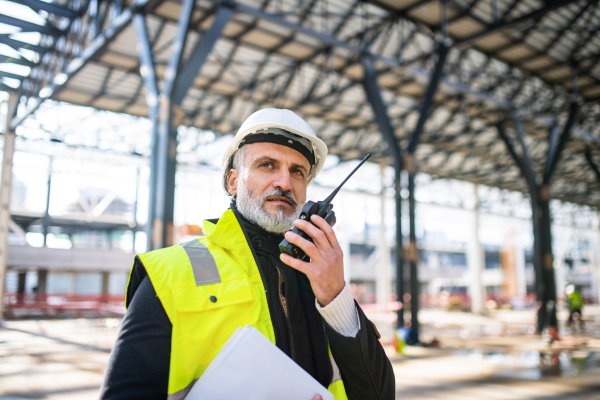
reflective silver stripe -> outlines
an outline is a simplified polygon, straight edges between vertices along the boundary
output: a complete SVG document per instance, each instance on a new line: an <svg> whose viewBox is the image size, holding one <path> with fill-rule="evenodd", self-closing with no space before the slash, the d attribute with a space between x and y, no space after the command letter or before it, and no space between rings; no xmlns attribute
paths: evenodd
<svg viewBox="0 0 600 400"><path fill-rule="evenodd" d="M167 400L181 400L185 398L185 397L191 389L198 379L194 379L187 387L167 396Z"/></svg>
<svg viewBox="0 0 600 400"><path fill-rule="evenodd" d="M333 371L333 375L331 383L332 384L342 379L341 376L341 374L339 368L336 363L333 357L334 356L330 356L330 360L332 367Z"/></svg>
<svg viewBox="0 0 600 400"><path fill-rule="evenodd" d="M209 285L222 282L221 281L220 275L213 256L205 245L198 240L192 240L192 241L182 244L182 246L185 250L189 258L193 270L195 281L197 286Z"/></svg>

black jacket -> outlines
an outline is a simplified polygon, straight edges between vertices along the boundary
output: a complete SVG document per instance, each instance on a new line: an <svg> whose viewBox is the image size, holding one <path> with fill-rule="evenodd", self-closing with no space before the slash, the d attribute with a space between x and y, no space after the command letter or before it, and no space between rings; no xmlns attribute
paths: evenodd
<svg viewBox="0 0 600 400"><path fill-rule="evenodd" d="M379 341L373 326L357 305L361 328L355 338L350 338L339 334L322 319L315 306L315 298L306 276L283 263L279 259L278 243L282 240L281 236L271 234L247 221L236 212L261 272L265 288L277 346L322 384L327 387L333 375L327 351L327 338L341 374L349 399L395 399L395 379L392 367ZM127 300L128 308L107 368L100 398L108 400L129 399L165 399L167 394L172 326L141 262L136 257Z"/></svg>

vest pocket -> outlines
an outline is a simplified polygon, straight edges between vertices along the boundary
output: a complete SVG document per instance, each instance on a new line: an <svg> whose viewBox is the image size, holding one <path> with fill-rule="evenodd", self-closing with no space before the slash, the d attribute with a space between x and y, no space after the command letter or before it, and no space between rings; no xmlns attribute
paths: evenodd
<svg viewBox="0 0 600 400"><path fill-rule="evenodd" d="M252 292L247 277L215 284L202 286L187 287L176 287L172 289L175 300L177 311L182 312L201 312L219 309L223 307L246 302L252 300Z"/></svg>

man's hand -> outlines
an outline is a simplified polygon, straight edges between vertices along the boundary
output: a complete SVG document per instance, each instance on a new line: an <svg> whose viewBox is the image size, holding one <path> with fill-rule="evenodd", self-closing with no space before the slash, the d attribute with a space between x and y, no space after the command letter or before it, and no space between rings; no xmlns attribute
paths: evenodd
<svg viewBox="0 0 600 400"><path fill-rule="evenodd" d="M288 265L306 274L319 304L323 307L329 304L342 290L345 286L343 264L343 254L333 230L323 218L313 215L311 218L314 225L304 220L297 219L294 223L297 227L308 234L314 240L314 244L290 231L286 232L285 237L289 242L299 247L310 257L311 261L307 263L283 253L280 255L280 259Z"/></svg>
<svg viewBox="0 0 600 400"><path fill-rule="evenodd" d="M312 400L322 400L322 396L321 396L318 394L314 396Z"/></svg>

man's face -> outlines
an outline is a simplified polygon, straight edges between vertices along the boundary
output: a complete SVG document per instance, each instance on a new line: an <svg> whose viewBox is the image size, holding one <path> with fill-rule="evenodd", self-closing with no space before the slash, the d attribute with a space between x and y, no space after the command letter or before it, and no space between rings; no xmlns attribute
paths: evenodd
<svg viewBox="0 0 600 400"><path fill-rule="evenodd" d="M310 165L307 159L297 151L288 147L272 143L263 142L246 145L242 171L231 170L228 177L228 189L231 194L236 195L240 188L240 184L245 185L253 196L264 197L262 207L268 214L289 216L293 215L298 204L304 204L306 200L306 192L308 176L310 169ZM277 189L285 193L290 193L296 202L285 195L268 195L277 191Z"/></svg>

